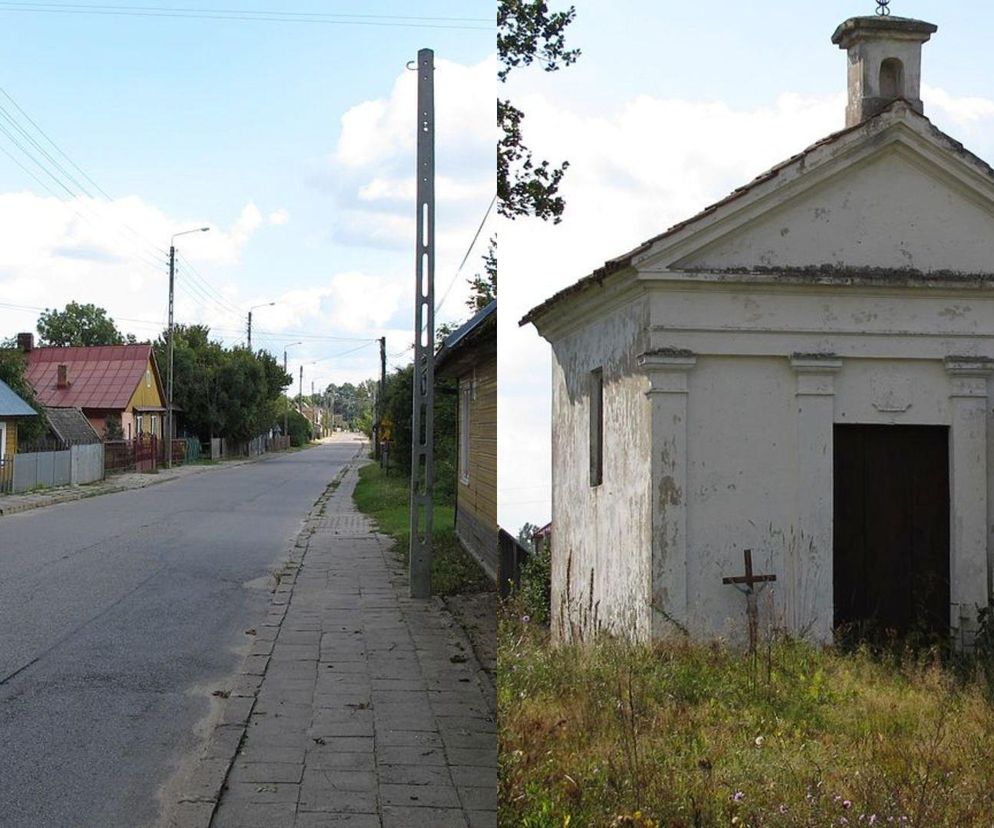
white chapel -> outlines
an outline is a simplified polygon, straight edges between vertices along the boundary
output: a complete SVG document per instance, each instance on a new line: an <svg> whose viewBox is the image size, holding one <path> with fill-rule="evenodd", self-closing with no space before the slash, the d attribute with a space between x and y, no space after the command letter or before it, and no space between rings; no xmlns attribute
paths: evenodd
<svg viewBox="0 0 994 828"><path fill-rule="evenodd" d="M530 311L521 324L532 323L553 349L553 626L563 640L604 630L644 639L675 634L740 639L745 630L746 598L727 578L743 576L744 551L750 549L754 573L776 577L757 586L762 623L827 643L845 626L867 624L903 632L925 628L969 647L981 608L989 604L994 546L994 425L991 380L994 363L994 170L927 119L920 93L921 49L938 27L917 19L871 16L845 20L831 38L848 56L846 128L821 140L684 222L611 261Z"/></svg>

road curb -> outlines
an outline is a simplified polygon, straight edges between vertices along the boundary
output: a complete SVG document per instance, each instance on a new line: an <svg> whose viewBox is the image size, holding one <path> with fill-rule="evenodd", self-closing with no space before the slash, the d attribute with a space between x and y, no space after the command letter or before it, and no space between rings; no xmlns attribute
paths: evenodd
<svg viewBox="0 0 994 828"><path fill-rule="evenodd" d="M229 774L245 737L259 690L268 668L275 640L283 623L310 539L316 531L317 523L326 504L334 494L342 480L362 459L363 442L358 452L327 486L305 517L302 528L287 549L267 615L256 632L252 647L234 676L218 720L201 753L195 770L185 781L175 802L167 803L159 825L169 828L209 828Z"/></svg>
<svg viewBox="0 0 994 828"><path fill-rule="evenodd" d="M205 466L195 471L182 475L158 477L151 475L149 481L137 486L112 486L92 491L83 491L77 488L60 493L54 493L42 501L27 503L4 505L0 497L0 518L7 516L65 503L128 491L135 491L222 469L235 468L239 466L263 461L287 454L288 452L272 452L253 457L221 462L216 465ZM315 446L307 446L300 450L307 450Z"/></svg>

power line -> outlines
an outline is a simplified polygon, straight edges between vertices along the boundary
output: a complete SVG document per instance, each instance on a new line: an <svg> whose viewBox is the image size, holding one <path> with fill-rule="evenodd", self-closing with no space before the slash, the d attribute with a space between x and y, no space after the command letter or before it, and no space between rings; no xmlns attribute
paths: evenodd
<svg viewBox="0 0 994 828"><path fill-rule="evenodd" d="M441 298L436 305L435 310L436 315L443 305L460 274L488 218L496 201L497 196L496 191L472 239L462 260L453 277Z"/></svg>
<svg viewBox="0 0 994 828"><path fill-rule="evenodd" d="M438 29L448 29L492 32L495 28L494 22L483 18L465 18L384 16L359 14L345 15L269 10L258 12L247 9L185 9L161 7L131 7L85 4L69 4L26 2L0 2L0 11L35 13L190 19L227 20L249 22L281 22L285 23ZM466 25L474 22L485 23L490 25Z"/></svg>

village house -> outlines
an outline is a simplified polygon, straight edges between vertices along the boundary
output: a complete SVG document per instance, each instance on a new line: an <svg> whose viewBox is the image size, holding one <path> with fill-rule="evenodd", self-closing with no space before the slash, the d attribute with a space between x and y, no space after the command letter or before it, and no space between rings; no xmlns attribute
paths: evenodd
<svg viewBox="0 0 994 828"><path fill-rule="evenodd" d="M18 443L18 424L23 418L36 416L37 412L4 382L0 379L0 483L9 478L11 466L11 458L17 453Z"/></svg>
<svg viewBox="0 0 994 828"><path fill-rule="evenodd" d="M497 434L497 301L493 300L447 337L436 355L435 376L456 380L458 384L457 454L455 531L462 545L492 579L498 579L496 474Z"/></svg>
<svg viewBox="0 0 994 828"><path fill-rule="evenodd" d="M105 439L116 436L127 440L142 434L162 437L165 396L151 344L139 344L75 347L35 347L32 334L19 334L18 345L26 354L27 365L26 376L40 404L54 408L80 408L94 430Z"/></svg>
<svg viewBox="0 0 994 828"><path fill-rule="evenodd" d="M561 639L602 628L645 638L687 633L696 637L744 635L746 599L726 578L743 577L744 552L751 549L755 574L775 576L759 597L762 622L829 643L841 625L868 624L903 632L923 628L968 647L991 592L992 519L994 515L990 381L994 355L994 170L925 118L920 92L921 49L938 27L922 21L892 17L857 17L842 22L831 39L847 55L848 97L845 126L689 219L613 260L526 314L553 350L553 622Z"/></svg>

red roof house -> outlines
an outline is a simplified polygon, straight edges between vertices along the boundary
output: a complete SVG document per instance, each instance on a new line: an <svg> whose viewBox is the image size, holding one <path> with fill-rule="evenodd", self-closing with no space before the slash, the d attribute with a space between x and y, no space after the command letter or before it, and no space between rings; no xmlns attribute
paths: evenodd
<svg viewBox="0 0 994 828"><path fill-rule="evenodd" d="M122 437L130 439L142 433L161 437L165 396L151 345L145 344L75 347L35 347L27 337L18 337L27 356L27 379L32 386L38 401L47 407L79 407L98 434L107 437L108 421L120 419Z"/></svg>

